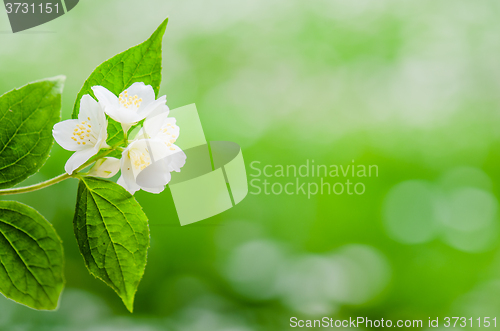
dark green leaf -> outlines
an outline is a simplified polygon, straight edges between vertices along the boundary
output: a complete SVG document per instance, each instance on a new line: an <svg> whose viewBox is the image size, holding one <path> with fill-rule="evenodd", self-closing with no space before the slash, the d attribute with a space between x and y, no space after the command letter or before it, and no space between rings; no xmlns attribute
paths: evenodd
<svg viewBox="0 0 500 331"><path fill-rule="evenodd" d="M123 301L128 310L132 312L135 293L144 272L149 244L149 231L147 218L142 209L133 196L120 186L108 181L91 177L85 177L80 180L78 189L77 202L74 221L74 229L80 250L91 274L100 279L116 291Z"/></svg>
<svg viewBox="0 0 500 331"><path fill-rule="evenodd" d="M78 115L80 102L82 96L88 94L94 97L91 87L98 85L103 86L116 95L120 93L135 82L143 82L147 85L151 85L157 97L161 80L162 46L162 40L168 20L167 18L158 28L148 40L117 55L98 66L85 82L77 97L73 111L72 118L76 119ZM112 136L116 133L112 131L107 134Z"/></svg>
<svg viewBox="0 0 500 331"><path fill-rule="evenodd" d="M0 201L0 291L7 297L17 302L36 309L52 310L57 307L58 299L64 285L63 268L63 250L62 243L51 224L46 221L38 212L30 207L14 201Z"/></svg>
<svg viewBox="0 0 500 331"><path fill-rule="evenodd" d="M54 124L60 121L61 95L65 78L62 76L31 83L21 88L13 90L0 97L0 188L11 187L37 172L47 159L53 142L52 129Z"/></svg>

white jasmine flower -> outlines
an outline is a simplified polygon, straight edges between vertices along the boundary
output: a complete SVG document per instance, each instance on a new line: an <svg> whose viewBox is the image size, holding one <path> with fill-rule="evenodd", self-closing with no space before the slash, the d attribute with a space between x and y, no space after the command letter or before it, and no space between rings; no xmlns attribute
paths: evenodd
<svg viewBox="0 0 500 331"><path fill-rule="evenodd" d="M164 187L170 180L170 173L162 170L156 171L149 171L151 178L148 186L143 183L139 183L137 179L140 173L149 168L161 163L157 161L165 157L167 151L162 141L149 139L140 139L134 141L123 151L121 161L121 176L117 183L123 187L132 194L141 189L151 193L159 193L163 191Z"/></svg>
<svg viewBox="0 0 500 331"><path fill-rule="evenodd" d="M77 119L68 120L55 124L53 130L53 135L57 143L62 147L67 150L76 152L66 161L65 169L68 174L71 174L93 156L97 154L101 148L108 147L106 143L107 135L107 121L101 105L96 102L93 98L88 95L84 95L81 100L80 105L80 111Z"/></svg>
<svg viewBox="0 0 500 331"><path fill-rule="evenodd" d="M137 140L133 141L122 154L121 172L122 174L117 183L121 185L132 194L141 189L151 193L159 193L163 191L165 186L170 180L172 171L180 172L181 167L185 165L186 155L179 147L174 144L179 135L179 128L175 123L175 119L168 117L168 107L164 105L163 107L158 107L150 117L147 117L143 127L137 136Z"/></svg>
<svg viewBox="0 0 500 331"><path fill-rule="evenodd" d="M169 108L165 105L157 107L149 116L147 116L144 122L143 127L138 134L138 137L151 138L156 138L162 140L170 147L175 143L179 136L180 130L176 123L176 118L168 117L169 113Z"/></svg>
<svg viewBox="0 0 500 331"><path fill-rule="evenodd" d="M137 136L143 135L147 138L161 141L167 149L167 157L162 159L166 164L166 166L169 170L169 172L173 171L180 172L180 168L185 165L186 158L185 154L175 143L178 138L180 133L180 129L176 124L176 118L168 117L169 109L165 104L164 106L158 107L148 116L144 122L143 127Z"/></svg>
<svg viewBox="0 0 500 331"><path fill-rule="evenodd" d="M163 96L156 100L154 91L152 87L141 82L133 84L127 89L122 92L118 97L102 86L94 86L92 89L96 97L103 106L105 113L117 122L121 123L125 134L131 126L147 117L155 108L162 105L164 106L166 102L166 96Z"/></svg>
<svg viewBox="0 0 500 331"><path fill-rule="evenodd" d="M116 158L112 157L106 157L98 160L90 170L88 175L97 177L108 178L113 177L120 169L120 160Z"/></svg>

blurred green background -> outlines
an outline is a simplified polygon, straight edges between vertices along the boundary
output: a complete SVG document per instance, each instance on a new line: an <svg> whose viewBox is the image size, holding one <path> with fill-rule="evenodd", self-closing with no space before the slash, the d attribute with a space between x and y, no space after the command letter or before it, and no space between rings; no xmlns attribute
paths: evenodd
<svg viewBox="0 0 500 331"><path fill-rule="evenodd" d="M166 16L170 18L163 44L163 79L160 95L167 94L170 109L196 102L208 140L228 140L241 144L249 175L251 162L300 165L311 159L318 164L373 164L379 166L379 177L364 179L365 195L319 195L309 199L302 195L248 195L243 202L221 215L180 228L168 187L160 196L139 192L136 196L150 219L151 243L145 275L137 291L134 314L129 314L113 291L87 272L75 241L72 226L77 180L69 180L39 192L9 197L38 209L54 225L64 242L67 284L57 312L37 312L0 297L0 330L157 330L206 331L289 330L289 317L303 319L327 316L340 319L361 316L373 319L423 319L448 316L493 317L500 312L499 184L500 144L500 2L493 0L324 0L184 1L85 0L61 18L22 33L12 34L6 14L0 14L0 94L34 80L65 74L67 79L63 97L63 119L69 119L77 92L95 67L116 54L147 39ZM27 183L34 183L60 174L70 153L54 144L48 163ZM284 183L290 179L270 179Z"/></svg>

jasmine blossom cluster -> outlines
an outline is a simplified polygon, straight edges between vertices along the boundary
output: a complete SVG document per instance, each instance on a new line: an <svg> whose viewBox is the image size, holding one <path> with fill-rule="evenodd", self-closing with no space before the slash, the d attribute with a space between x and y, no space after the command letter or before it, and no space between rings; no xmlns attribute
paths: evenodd
<svg viewBox="0 0 500 331"><path fill-rule="evenodd" d="M93 86L92 90L98 101L94 100L90 95L84 95L81 99L78 119L74 119L63 121L54 125L53 135L57 143L66 150L75 152L67 161L65 167L66 172L70 175L102 150L113 148L121 151L121 158L107 157L98 159L90 170L89 175L107 178L111 177L121 171L121 175L117 183L123 187L132 194L141 189L152 193L159 193L163 191L165 186L170 180L172 171L180 172L186 161L186 155L175 143L179 136L180 129L176 124L175 118L169 117L169 109L166 103L166 95L156 99L153 87L140 82L133 84L117 96L102 86ZM108 138L108 117L121 124L124 134L126 138L122 146L109 146L106 142ZM131 140L128 136L128 131L143 120L142 126Z"/></svg>

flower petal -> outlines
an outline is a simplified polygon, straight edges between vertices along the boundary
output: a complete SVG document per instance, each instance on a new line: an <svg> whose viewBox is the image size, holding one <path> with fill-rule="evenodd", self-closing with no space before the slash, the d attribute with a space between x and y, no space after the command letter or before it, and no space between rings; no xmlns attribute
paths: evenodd
<svg viewBox="0 0 500 331"><path fill-rule="evenodd" d="M171 175L167 168L167 164L162 160L157 160L159 161L154 162L139 173L136 178L136 183L142 188L147 187L152 188L157 187L164 186L169 183L171 179Z"/></svg>
<svg viewBox="0 0 500 331"><path fill-rule="evenodd" d="M163 186L169 183L171 179L171 172L173 171L180 172L180 170L184 165L186 161L186 154L178 147L174 145L175 149L172 153L154 162L139 173L136 177L136 182L144 191L146 186L151 188Z"/></svg>
<svg viewBox="0 0 500 331"><path fill-rule="evenodd" d="M101 104L103 108L105 113L106 113L111 117L116 120L114 117L119 116L119 106L118 97L111 92L105 88L101 86L92 86L92 90L94 94Z"/></svg>
<svg viewBox="0 0 500 331"><path fill-rule="evenodd" d="M185 165L187 157L185 153L177 146L176 145L172 145L169 150L173 153L163 159L166 164L167 170L171 172L172 171L180 172L182 167ZM175 149L172 151L172 147L173 148Z"/></svg>
<svg viewBox="0 0 500 331"><path fill-rule="evenodd" d="M146 85L142 82L136 82L126 89L128 93L128 95L132 97L136 95L140 98L142 99L141 107L146 107L150 105L151 103L155 101L155 93L151 85Z"/></svg>
<svg viewBox="0 0 500 331"><path fill-rule="evenodd" d="M142 139L131 142L123 153L124 157L131 161L131 166L135 179L140 172L153 163L164 158L169 154L166 146L164 142L160 140L148 139Z"/></svg>
<svg viewBox="0 0 500 331"><path fill-rule="evenodd" d="M155 109L147 116L143 126L143 133L147 136L153 138L157 136L160 132L162 128L166 123L169 113L169 108L165 105L160 105Z"/></svg>
<svg viewBox="0 0 500 331"><path fill-rule="evenodd" d="M157 194L161 193L165 188L165 186L163 186L154 188L141 187L142 191L143 190L150 193Z"/></svg>
<svg viewBox="0 0 500 331"><path fill-rule="evenodd" d="M126 189L129 193L133 194L141 188L136 184L134 176L130 159L124 154L128 151L124 151L122 154L121 165L121 176L117 182L120 185Z"/></svg>
<svg viewBox="0 0 500 331"><path fill-rule="evenodd" d="M148 116L152 118L158 115L164 114L166 113L167 117L170 110L169 107L165 104L158 104L154 107L152 107L153 109ZM161 96L159 100L163 100L164 97L166 102L166 96Z"/></svg>
<svg viewBox="0 0 500 331"><path fill-rule="evenodd" d="M65 165L65 169L67 173L71 175L74 171L82 165L93 156L96 155L99 150L95 148L88 148L78 151L76 151L68 160Z"/></svg>
<svg viewBox="0 0 500 331"><path fill-rule="evenodd" d="M122 107L120 110L120 123L125 124L133 124L138 122L143 119L135 110L127 109Z"/></svg>
<svg viewBox="0 0 500 331"><path fill-rule="evenodd" d="M96 101L89 95L85 95L81 98L80 105L80 109L78 117L80 121L90 122L93 127L100 126L103 122L103 116L105 121L105 116L102 108L97 101Z"/></svg>
<svg viewBox="0 0 500 331"><path fill-rule="evenodd" d="M138 122L143 119L135 110L122 107L121 107L115 112L109 112L106 107L105 111L111 118L120 123L124 126L126 126L129 128L134 124Z"/></svg>
<svg viewBox="0 0 500 331"><path fill-rule="evenodd" d="M84 95L81 100L80 105L79 120L83 122L89 122L84 124L90 125L88 128L97 139L96 145L100 148L108 146L105 143L107 136L107 120L104 111L99 103L93 99L90 95Z"/></svg>
<svg viewBox="0 0 500 331"><path fill-rule="evenodd" d="M176 119L170 117L165 120L160 131L156 136L156 138L165 141L169 147L176 142L176 141L179 137L180 133L180 128L174 123L176 123Z"/></svg>
<svg viewBox="0 0 500 331"><path fill-rule="evenodd" d="M79 120L74 119L72 120L66 120L55 124L53 128L53 135L57 143L62 147L67 150L72 151L77 151L85 149L86 147L80 144L80 145L73 139L74 135L73 134L77 124L79 124Z"/></svg>
<svg viewBox="0 0 500 331"><path fill-rule="evenodd" d="M125 189L132 195L137 191L140 190L140 187L137 186L137 187L133 189L129 187L128 183L129 184L133 184L128 181L125 180L125 176L121 175L123 176L120 176L117 182L117 184L121 186Z"/></svg>
<svg viewBox="0 0 500 331"><path fill-rule="evenodd" d="M105 124L100 127L100 131L98 135L98 139L95 145L99 147L99 149L103 148L107 148L109 147L106 142L108 136L107 131L107 122L106 118L104 118L105 122L103 123Z"/></svg>
<svg viewBox="0 0 500 331"><path fill-rule="evenodd" d="M137 111L137 113L141 120L145 118L149 115L159 107L162 106L166 106L166 96L165 96L160 97L160 98L146 106L145 104L144 107L141 103L141 105Z"/></svg>
<svg viewBox="0 0 500 331"><path fill-rule="evenodd" d="M105 106L116 107L118 106L118 97L115 95L110 91L104 87L98 85L91 88L94 93L94 94L99 101L100 102Z"/></svg>

